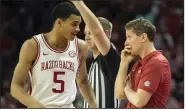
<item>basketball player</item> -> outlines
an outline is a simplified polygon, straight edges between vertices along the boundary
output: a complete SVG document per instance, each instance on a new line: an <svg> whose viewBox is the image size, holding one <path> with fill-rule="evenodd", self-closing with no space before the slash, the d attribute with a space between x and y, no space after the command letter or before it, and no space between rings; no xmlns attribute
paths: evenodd
<svg viewBox="0 0 186 111"><path fill-rule="evenodd" d="M79 10L84 20L86 25L85 30L85 40L89 50L93 52L94 61L93 62L89 71L89 80L91 83L93 88L96 95L96 98L98 105L99 108L118 108L118 102L114 96L114 84L117 72L119 68L120 59L120 55L114 46L110 41L112 29L112 24L106 19L102 17L96 17L83 2L84 1L72 1ZM88 108L88 105L85 101L84 106L84 108Z"/></svg>
<svg viewBox="0 0 186 111"><path fill-rule="evenodd" d="M77 39L76 35L79 31L79 25L81 21L81 17L79 12L76 7L72 4L68 2L63 2L58 4L53 11L53 29L49 33L39 34L28 40L24 42L20 52L19 61L15 69L13 78L11 86L11 95L19 101L26 106L30 108L74 108L72 103L75 99L76 95L76 79L82 95L86 101L90 104L91 108L96 108L97 106L95 96L87 78L86 62L86 58L88 54L84 41ZM27 74L28 71L30 71L31 80L31 84L30 95L23 89Z"/></svg>
<svg viewBox="0 0 186 111"><path fill-rule="evenodd" d="M171 75L170 66L167 59L163 56L162 51L157 51L154 46L153 42L156 31L156 29L154 25L147 20L143 18L138 18L127 23L125 27L126 31L126 36L125 47L121 54L121 62L116 81L115 88L116 96L118 99L122 99L126 96L129 102L128 103L127 108L165 108L166 104L170 91ZM141 60L135 63L132 68L127 79L127 73L129 64L137 55L141 57Z"/></svg>

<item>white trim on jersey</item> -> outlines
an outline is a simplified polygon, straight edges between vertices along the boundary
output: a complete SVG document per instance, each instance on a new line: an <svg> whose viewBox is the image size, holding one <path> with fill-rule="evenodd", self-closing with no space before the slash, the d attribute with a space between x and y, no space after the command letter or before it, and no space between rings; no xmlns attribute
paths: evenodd
<svg viewBox="0 0 186 111"><path fill-rule="evenodd" d="M31 68L33 68L37 63L39 59L40 55L40 45L38 40L35 36L32 38L36 41L37 45L37 56L35 61L34 62L34 63Z"/></svg>
<svg viewBox="0 0 186 111"><path fill-rule="evenodd" d="M46 38L44 34L45 33L41 34L43 40L45 44L48 48L49 49L54 52L57 53L63 53L67 51L70 45L70 41L68 41L68 45L67 45L66 49L62 50L58 50L54 49L47 43Z"/></svg>

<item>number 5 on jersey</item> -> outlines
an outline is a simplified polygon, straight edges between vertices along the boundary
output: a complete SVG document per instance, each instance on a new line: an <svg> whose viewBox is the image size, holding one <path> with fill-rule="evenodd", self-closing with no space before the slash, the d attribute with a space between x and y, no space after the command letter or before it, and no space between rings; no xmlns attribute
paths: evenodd
<svg viewBox="0 0 186 111"><path fill-rule="evenodd" d="M54 72L53 80L55 83L59 83L60 85L60 89L53 88L52 91L55 93L60 93L64 92L64 88L65 82L62 80L58 80L58 75L65 75L65 72Z"/></svg>

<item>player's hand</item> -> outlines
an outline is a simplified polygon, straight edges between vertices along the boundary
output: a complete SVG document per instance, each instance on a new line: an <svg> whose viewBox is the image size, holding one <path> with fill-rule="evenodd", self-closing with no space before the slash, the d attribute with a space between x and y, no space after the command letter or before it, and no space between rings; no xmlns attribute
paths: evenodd
<svg viewBox="0 0 186 111"><path fill-rule="evenodd" d="M34 104L32 108L45 108L47 107L40 103L36 103L38 104Z"/></svg>
<svg viewBox="0 0 186 111"><path fill-rule="evenodd" d="M45 108L47 107L42 104L40 104L39 108Z"/></svg>
<svg viewBox="0 0 186 111"><path fill-rule="evenodd" d="M91 102L89 106L91 108L98 108L98 106L96 102Z"/></svg>
<svg viewBox="0 0 186 111"><path fill-rule="evenodd" d="M91 108L98 108L98 106L99 105L95 104L91 106L89 107Z"/></svg>
<svg viewBox="0 0 186 111"><path fill-rule="evenodd" d="M136 56L131 55L131 51L132 47L130 46L125 46L125 47L121 52L121 60L124 62L130 63L135 57Z"/></svg>

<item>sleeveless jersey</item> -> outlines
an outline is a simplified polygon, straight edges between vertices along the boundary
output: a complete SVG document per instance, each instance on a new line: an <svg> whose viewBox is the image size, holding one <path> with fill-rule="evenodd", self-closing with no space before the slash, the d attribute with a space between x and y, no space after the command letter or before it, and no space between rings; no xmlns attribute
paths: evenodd
<svg viewBox="0 0 186 111"><path fill-rule="evenodd" d="M76 38L72 41L68 41L68 43L67 48L63 51L57 51L51 48L46 41L44 35L40 34L33 37L36 41L38 46L38 54L37 58L30 71L31 84L30 93L32 97L41 103L48 107L62 107L67 106L72 103L75 99L76 95L76 85L75 80L77 72L79 66L78 47L78 39Z"/></svg>

